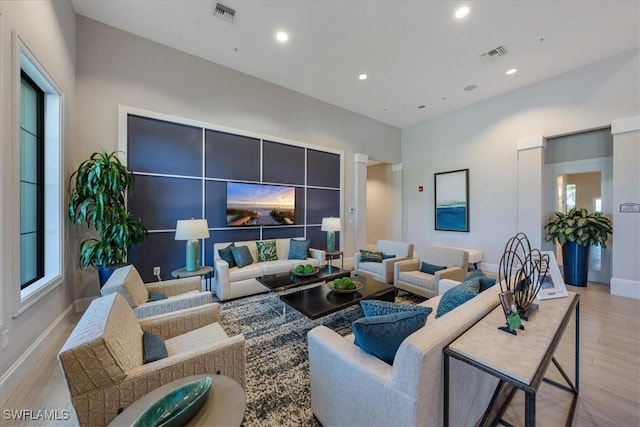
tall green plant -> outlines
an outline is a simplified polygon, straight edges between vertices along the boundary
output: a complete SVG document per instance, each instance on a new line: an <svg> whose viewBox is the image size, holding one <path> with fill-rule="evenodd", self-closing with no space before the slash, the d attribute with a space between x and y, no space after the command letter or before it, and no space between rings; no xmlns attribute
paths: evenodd
<svg viewBox="0 0 640 427"><path fill-rule="evenodd" d="M545 240L556 242L563 246L566 242L575 242L582 246L599 245L606 249L606 241L609 235L613 233L611 221L600 212L590 213L585 209L580 209L572 208L566 214L561 212L555 212L547 221L545 225L547 232Z"/></svg>
<svg viewBox="0 0 640 427"><path fill-rule="evenodd" d="M121 163L116 152L107 153L103 150L92 154L90 158L84 161L71 176L69 182L69 199L68 212L71 222L77 225L85 224L89 227L93 226L99 234L99 239L92 238L81 241L79 265L84 269L92 266L97 268L123 264L126 260L127 251L132 244L140 243L147 235L147 231L138 217L127 211L125 201L126 193L133 190L135 179L133 173Z"/></svg>

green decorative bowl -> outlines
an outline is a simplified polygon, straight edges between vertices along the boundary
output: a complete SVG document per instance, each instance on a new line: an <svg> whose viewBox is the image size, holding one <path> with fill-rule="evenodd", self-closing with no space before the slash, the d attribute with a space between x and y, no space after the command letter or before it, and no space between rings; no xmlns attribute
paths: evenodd
<svg viewBox="0 0 640 427"><path fill-rule="evenodd" d="M188 420L194 416L206 400L212 384L212 378L208 376L199 380L188 383L178 387L171 391L155 403L140 416L132 425L132 427L173 427L184 426Z"/></svg>
<svg viewBox="0 0 640 427"><path fill-rule="evenodd" d="M326 284L329 289L334 292L338 293L342 293L346 294L350 293L354 293L362 289L363 285L362 283L357 281L353 281L354 287L355 288L348 289L344 289L336 288L334 287L334 283L335 282L331 281Z"/></svg>
<svg viewBox="0 0 640 427"><path fill-rule="evenodd" d="M314 267L311 273L303 273L305 272L299 273L294 271L294 269L291 270L291 273L297 276L305 277L306 276L311 276L316 274L319 272L319 268L315 267Z"/></svg>

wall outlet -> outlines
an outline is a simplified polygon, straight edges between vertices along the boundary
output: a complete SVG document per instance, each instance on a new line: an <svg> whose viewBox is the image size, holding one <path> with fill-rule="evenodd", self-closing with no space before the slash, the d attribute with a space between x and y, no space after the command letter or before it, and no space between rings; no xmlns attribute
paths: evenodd
<svg viewBox="0 0 640 427"><path fill-rule="evenodd" d="M159 276L160 274L160 268L161 267L157 266L153 268L153 275L155 276Z"/></svg>
<svg viewBox="0 0 640 427"><path fill-rule="evenodd" d="M2 348L3 350L7 348L9 344L9 330L7 330L2 333Z"/></svg>

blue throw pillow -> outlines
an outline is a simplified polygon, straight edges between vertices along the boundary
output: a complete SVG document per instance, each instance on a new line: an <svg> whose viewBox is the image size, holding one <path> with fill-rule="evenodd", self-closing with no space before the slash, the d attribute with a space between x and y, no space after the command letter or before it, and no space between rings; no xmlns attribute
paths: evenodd
<svg viewBox="0 0 640 427"><path fill-rule="evenodd" d="M428 263L422 262L419 270L424 273L430 274L433 275L437 271L446 269L447 267L443 266L433 265Z"/></svg>
<svg viewBox="0 0 640 427"><path fill-rule="evenodd" d="M419 312L426 313L428 315L432 312L432 308L418 305L396 303L394 302L375 300L361 300L360 304L366 317L378 316L408 311L413 312Z"/></svg>
<svg viewBox="0 0 640 427"><path fill-rule="evenodd" d="M162 338L157 335L147 331L143 331L143 362L144 364L152 362L168 357L168 353L164 342Z"/></svg>
<svg viewBox="0 0 640 427"><path fill-rule="evenodd" d="M289 250L288 259L299 259L306 260L308 257L308 251L310 246L311 240L302 240L290 239L290 246Z"/></svg>
<svg viewBox="0 0 640 427"><path fill-rule="evenodd" d="M161 292L151 291L150 290L149 295L147 302L159 301L160 300L167 299L167 296Z"/></svg>
<svg viewBox="0 0 640 427"><path fill-rule="evenodd" d="M235 262L239 268L252 264L254 261L250 252L249 248L246 246L234 246L230 248Z"/></svg>
<svg viewBox="0 0 640 427"><path fill-rule="evenodd" d="M482 270L478 269L479 270L474 270L470 272L467 276L465 280L468 280L476 277L479 278L479 292L483 292L492 286L496 284L496 279L488 277L484 274Z"/></svg>
<svg viewBox="0 0 640 427"><path fill-rule="evenodd" d="M408 312L395 313L381 316L365 317L357 320L353 323L352 328L355 338L355 344L371 355L375 356L389 364L392 364L396 353L403 340L411 334L424 326L427 318L427 314L419 311L406 311Z"/></svg>
<svg viewBox="0 0 640 427"><path fill-rule="evenodd" d="M231 248L235 246L233 242L230 245L225 248L221 249L218 250L218 253L221 259L225 261L229 264L229 268L235 267L236 263L233 256Z"/></svg>
<svg viewBox="0 0 640 427"><path fill-rule="evenodd" d="M396 257L396 255L394 254L387 254L383 253L382 257L383 261L385 259L391 259Z"/></svg>
<svg viewBox="0 0 640 427"><path fill-rule="evenodd" d="M438 318L473 298L479 293L479 278L475 278L467 280L450 289L443 294L438 305L436 316Z"/></svg>

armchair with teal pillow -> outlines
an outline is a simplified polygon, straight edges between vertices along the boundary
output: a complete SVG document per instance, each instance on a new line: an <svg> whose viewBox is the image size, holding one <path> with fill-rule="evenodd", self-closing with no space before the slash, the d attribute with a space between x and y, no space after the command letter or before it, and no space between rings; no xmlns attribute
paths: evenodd
<svg viewBox="0 0 640 427"><path fill-rule="evenodd" d="M360 250L354 257L354 269L356 274L360 275L384 282L389 284L393 283L394 265L399 262L410 259L413 255L414 245L410 243L386 240L378 240L374 251L370 251Z"/></svg>

